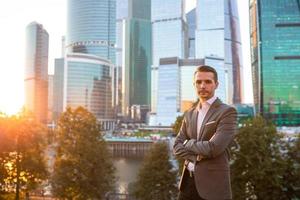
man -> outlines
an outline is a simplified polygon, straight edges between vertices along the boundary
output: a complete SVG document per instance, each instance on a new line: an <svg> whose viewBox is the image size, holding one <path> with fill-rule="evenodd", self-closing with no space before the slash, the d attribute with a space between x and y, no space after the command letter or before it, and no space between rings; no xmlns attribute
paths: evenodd
<svg viewBox="0 0 300 200"><path fill-rule="evenodd" d="M210 200L217 200L232 199L230 180L229 157L229 152L228 148L233 140L236 131L237 121L237 113L235 109L221 102L215 95L215 91L218 86L218 78L216 70L209 66L204 65L198 67L194 74L194 86L198 96L199 100L197 104L185 113L181 128L176 138L173 148L175 155L185 159L185 162L182 175L179 186L179 200L199 200L203 199Z"/></svg>

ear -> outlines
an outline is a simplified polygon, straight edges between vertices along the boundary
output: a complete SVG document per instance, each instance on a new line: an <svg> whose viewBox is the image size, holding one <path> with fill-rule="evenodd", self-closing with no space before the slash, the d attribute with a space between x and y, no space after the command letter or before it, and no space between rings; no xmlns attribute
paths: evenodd
<svg viewBox="0 0 300 200"><path fill-rule="evenodd" d="M216 90L218 88L219 82L217 80L216 85Z"/></svg>

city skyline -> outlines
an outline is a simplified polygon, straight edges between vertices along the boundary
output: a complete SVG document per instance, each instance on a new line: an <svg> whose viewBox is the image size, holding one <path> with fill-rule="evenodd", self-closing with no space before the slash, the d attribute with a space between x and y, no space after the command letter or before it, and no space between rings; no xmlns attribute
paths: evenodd
<svg viewBox="0 0 300 200"><path fill-rule="evenodd" d="M3 28L0 34L0 41L3 47L0 51L2 67L0 69L0 89L2 96L0 100L0 111L10 114L18 112L24 103L24 78L25 56L25 27L33 21L42 24L49 33L49 74L53 74L54 64L54 59L60 57L61 57L61 37L66 34L66 18L67 12L66 7L67 1L55 0L46 0L42 2L35 0L22 1L18 0L11 0L13 1L1 2L0 11L0 23ZM244 79L246 91L251 91L248 93L244 93L244 103L253 103L252 92L252 87L250 65L249 47L248 18L248 1L239 2L239 10L241 25L242 23L241 30L243 50L244 69ZM191 10L195 5L195 0L187 0L187 7L186 11Z"/></svg>

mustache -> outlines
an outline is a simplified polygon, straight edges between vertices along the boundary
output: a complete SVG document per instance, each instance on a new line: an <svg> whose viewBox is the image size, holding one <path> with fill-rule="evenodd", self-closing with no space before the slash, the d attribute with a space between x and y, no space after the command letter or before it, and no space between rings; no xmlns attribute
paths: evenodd
<svg viewBox="0 0 300 200"><path fill-rule="evenodd" d="M198 93L207 92L209 91L206 90L198 90Z"/></svg>

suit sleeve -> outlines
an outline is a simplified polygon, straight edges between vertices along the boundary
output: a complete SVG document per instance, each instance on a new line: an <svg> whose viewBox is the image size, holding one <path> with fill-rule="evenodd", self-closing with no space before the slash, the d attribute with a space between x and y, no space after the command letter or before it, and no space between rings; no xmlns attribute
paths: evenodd
<svg viewBox="0 0 300 200"><path fill-rule="evenodd" d="M217 127L216 131L212 137L209 141L195 141L191 143L188 143L185 147L187 150L203 156L209 158L213 158L219 155L225 151L232 141L235 135L237 127L237 113L235 108L231 107L229 107L223 114Z"/></svg>
<svg viewBox="0 0 300 200"><path fill-rule="evenodd" d="M187 117L184 117L180 130L175 140L173 148L173 151L175 155L180 157L186 160L193 161L191 162L196 162L197 155L196 154L192 152L187 150L184 146L183 144L185 140L189 140L189 139L187 135L186 118Z"/></svg>

